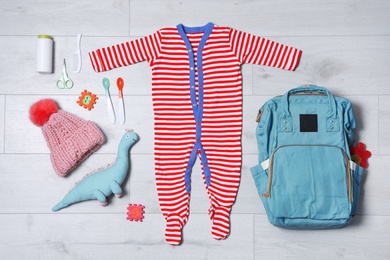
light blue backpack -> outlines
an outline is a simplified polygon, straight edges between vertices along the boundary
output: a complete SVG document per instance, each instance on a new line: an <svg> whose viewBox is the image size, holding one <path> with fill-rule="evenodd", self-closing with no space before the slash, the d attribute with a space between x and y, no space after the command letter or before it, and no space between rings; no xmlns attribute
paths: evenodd
<svg viewBox="0 0 390 260"><path fill-rule="evenodd" d="M326 88L310 85L292 89L282 96L272 98L263 105L259 112L256 134L259 157L259 164L251 168L252 175L269 220L274 226L296 229L315 229L336 228L348 225L356 211L358 204L363 168L351 161L349 147L355 144L354 129L356 125L351 103L345 98L334 97Z"/></svg>

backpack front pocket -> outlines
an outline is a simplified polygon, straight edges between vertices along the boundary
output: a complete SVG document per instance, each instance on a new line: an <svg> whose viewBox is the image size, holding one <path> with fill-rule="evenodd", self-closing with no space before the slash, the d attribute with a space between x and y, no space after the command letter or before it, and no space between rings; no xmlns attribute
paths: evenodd
<svg viewBox="0 0 390 260"><path fill-rule="evenodd" d="M327 145L288 145L277 148L270 157L267 192L263 196L267 197L269 209L274 217L279 218L284 218L315 219L319 220L332 219L342 219L349 218L350 213L351 197L352 188L349 163L349 159L343 150L339 147Z"/></svg>

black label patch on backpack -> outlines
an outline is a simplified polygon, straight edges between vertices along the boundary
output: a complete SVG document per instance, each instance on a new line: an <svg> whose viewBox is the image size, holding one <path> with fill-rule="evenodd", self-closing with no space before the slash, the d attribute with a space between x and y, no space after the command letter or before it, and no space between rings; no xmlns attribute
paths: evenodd
<svg viewBox="0 0 390 260"><path fill-rule="evenodd" d="M318 127L317 114L300 114L300 132L318 132Z"/></svg>

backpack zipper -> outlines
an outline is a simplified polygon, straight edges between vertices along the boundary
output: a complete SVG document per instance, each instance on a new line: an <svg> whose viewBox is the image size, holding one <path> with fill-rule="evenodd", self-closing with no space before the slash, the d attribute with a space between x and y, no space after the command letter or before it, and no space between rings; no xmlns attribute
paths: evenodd
<svg viewBox="0 0 390 260"><path fill-rule="evenodd" d="M262 197L270 198L271 196L271 190L273 173L272 168L273 170L273 164L274 156L275 152L279 150L281 148L291 146L322 146L339 148L342 152L346 166L347 187L348 199L349 202L352 202L352 187L350 169L350 162L347 155L344 150L336 146L328 145L314 145L316 144L310 145L298 145L300 144L295 145L291 144L293 145L284 145L277 148L272 152L269 163L268 179L267 192L262 194L264 196Z"/></svg>

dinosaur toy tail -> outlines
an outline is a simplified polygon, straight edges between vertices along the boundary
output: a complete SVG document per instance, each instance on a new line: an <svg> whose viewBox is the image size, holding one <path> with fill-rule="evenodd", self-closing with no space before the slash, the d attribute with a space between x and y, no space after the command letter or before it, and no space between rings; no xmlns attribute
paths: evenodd
<svg viewBox="0 0 390 260"><path fill-rule="evenodd" d="M54 212L61 210L61 209L66 207L69 205L67 204L66 204L62 201L61 201L53 207L52 210Z"/></svg>

